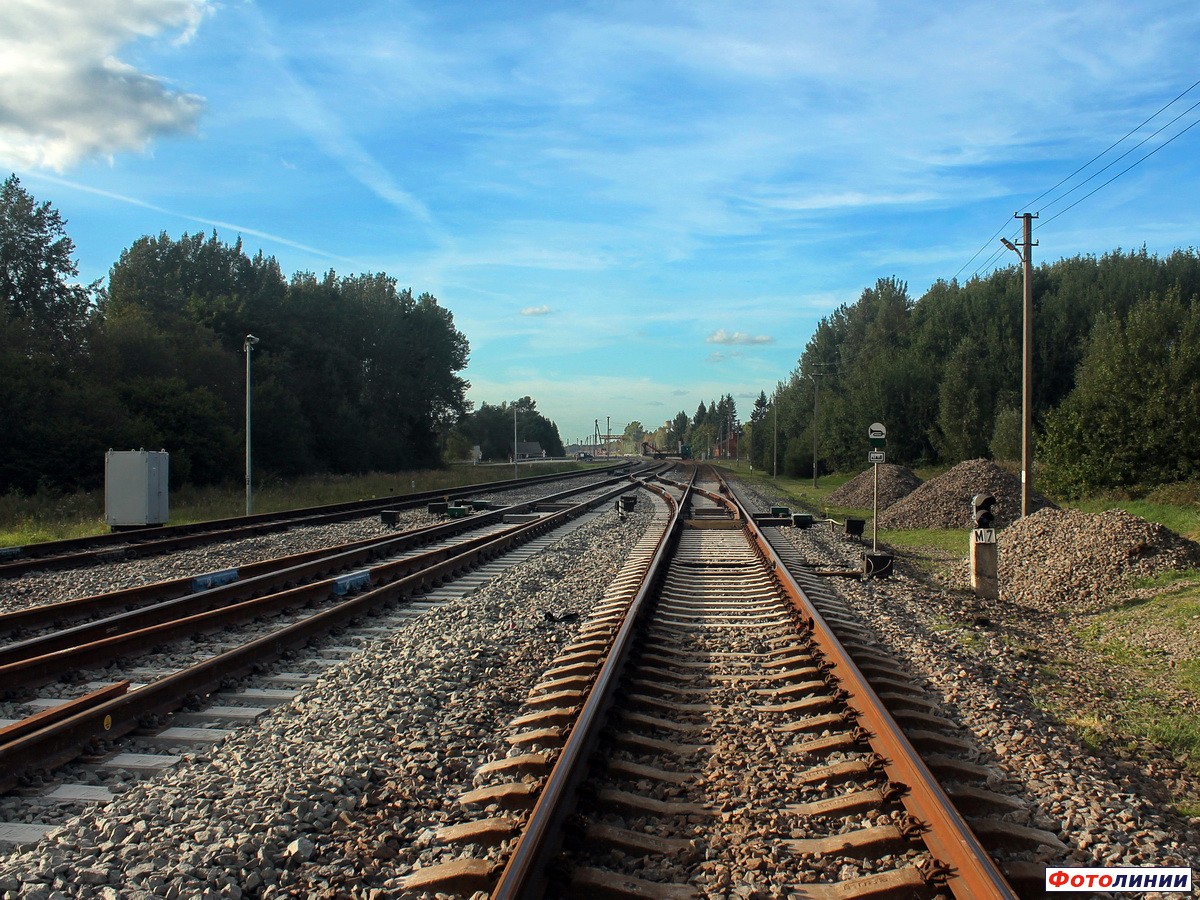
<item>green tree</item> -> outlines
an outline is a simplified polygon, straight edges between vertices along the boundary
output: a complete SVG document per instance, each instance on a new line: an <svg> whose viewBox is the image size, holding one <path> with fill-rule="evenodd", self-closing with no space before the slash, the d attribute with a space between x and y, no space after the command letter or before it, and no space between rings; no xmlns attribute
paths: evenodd
<svg viewBox="0 0 1200 900"><path fill-rule="evenodd" d="M64 490L81 482L94 487L103 472L104 428L122 420L109 385L91 379L86 360L94 327L91 315L94 287L73 283L79 271L72 257L74 247L60 214L47 202L38 203L12 174L0 187L0 385L0 490L32 491L41 486Z"/></svg>
<svg viewBox="0 0 1200 900"><path fill-rule="evenodd" d="M79 272L73 258L74 244L66 233L64 220L49 202L38 203L22 186L14 173L0 185L0 304L7 322L24 330L23 339L28 346L60 353L75 346L87 325L95 286L85 286L72 282Z"/></svg>
<svg viewBox="0 0 1200 900"><path fill-rule="evenodd" d="M514 414L517 442L538 442L548 456L561 456L565 453L556 424L538 413L535 400L527 396L509 404L492 405L485 402L475 411L462 417L451 431L451 440L455 446L480 446L483 459L498 460L508 459L513 450Z"/></svg>
<svg viewBox="0 0 1200 900"><path fill-rule="evenodd" d="M622 453L633 455L640 455L641 451L640 445L645 435L644 429L640 421L633 421L626 425L622 435Z"/></svg>
<svg viewBox="0 0 1200 900"><path fill-rule="evenodd" d="M1131 308L1126 322L1111 314L1098 320L1076 376L1075 388L1061 406L1047 416L1044 438L1039 443L1045 466L1045 484L1068 498L1099 489L1157 484L1196 477L1200 472L1200 450L1192 438L1200 427L1200 298L1185 302L1174 288L1164 297L1153 296Z"/></svg>

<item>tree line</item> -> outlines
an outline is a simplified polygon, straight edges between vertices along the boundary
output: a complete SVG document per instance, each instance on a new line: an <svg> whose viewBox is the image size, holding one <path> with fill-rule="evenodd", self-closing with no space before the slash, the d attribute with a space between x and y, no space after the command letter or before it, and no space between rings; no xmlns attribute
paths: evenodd
<svg viewBox="0 0 1200 900"><path fill-rule="evenodd" d="M486 460L502 460L513 450L514 439L519 443L538 443L548 457L562 457L565 451L556 424L537 411L535 401L527 396L510 404L506 402L495 405L483 402L477 410L463 416L450 431L447 446L447 458L454 460L470 459L474 448L479 448L480 458Z"/></svg>
<svg viewBox="0 0 1200 900"><path fill-rule="evenodd" d="M736 402L730 393L706 404L702 400L692 416L682 410L649 435L648 441L664 452L676 453L682 444L688 446L696 459L736 457L746 457L747 451L743 445L745 434L737 412Z"/></svg>
<svg viewBox="0 0 1200 900"><path fill-rule="evenodd" d="M887 459L904 465L949 464L986 455L1001 461L1019 461L1021 436L1023 277L1016 267L964 282L940 280L915 301L902 281L884 278L821 320L789 377L758 396L749 423L748 453L755 466L799 476L813 472L814 429L820 471L865 469L868 425L876 420L888 425ZM1079 256L1040 266L1033 270L1034 311L1033 404L1036 479L1038 486L1066 499L1097 491L1145 487L1200 477L1200 444L1192 438L1200 424L1200 258L1193 248L1158 257L1143 250Z"/></svg>
<svg viewBox="0 0 1200 900"><path fill-rule="evenodd" d="M107 284L78 285L73 244L57 211L26 193L14 174L0 187L0 421L0 487L23 492L96 488L102 481L104 452L111 448L167 449L171 454L172 483L210 484L239 480L242 464L246 334L259 338L252 355L253 444L256 470L284 475L389 471L439 465L449 431L468 412L467 383L459 374L468 362L469 342L455 327L452 314L427 293L416 295L385 273L344 276L302 272L285 279L275 259L202 235L142 237L125 250L110 270Z"/></svg>
<svg viewBox="0 0 1200 900"><path fill-rule="evenodd" d="M245 335L261 339L252 353L255 469L285 476L426 467L469 456L476 445L486 460L510 457L514 409L519 441L538 441L550 456L564 452L557 428L529 397L472 411L462 376L470 349L448 311L428 292L415 296L386 273L345 276L300 272L286 279L274 258L200 235L140 237L113 264L106 284L78 285L73 245L57 210L27 194L14 174L0 188L0 489L30 492L43 487L62 491L99 486L107 448L170 450L173 484L236 481L242 467ZM736 454L760 468L800 476L821 471L865 468L866 427L875 420L888 425L888 459L911 466L949 464L983 455L1010 462L1020 456L1023 275L1015 266L964 282L939 280L916 300L902 281L887 277L821 320L789 377L758 394L744 423L730 394L678 413L653 432L627 428L626 441L646 439L668 453L687 443L696 456ZM1034 434L1037 485L1064 497L1200 477L1200 260L1194 248L1159 257L1142 250L1060 260L1034 269Z"/></svg>

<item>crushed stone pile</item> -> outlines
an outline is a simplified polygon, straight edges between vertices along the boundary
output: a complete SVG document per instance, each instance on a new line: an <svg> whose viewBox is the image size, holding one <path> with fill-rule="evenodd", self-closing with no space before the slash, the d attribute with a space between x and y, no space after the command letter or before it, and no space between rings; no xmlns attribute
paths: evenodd
<svg viewBox="0 0 1200 900"><path fill-rule="evenodd" d="M923 484L922 480L906 467L893 464L880 464L878 468L879 482L879 491L878 502L880 510L888 508ZM861 508L872 508L874 501L874 471L873 467L852 478L828 496L828 502L832 505Z"/></svg>
<svg viewBox="0 0 1200 900"><path fill-rule="evenodd" d="M906 529L925 528L973 528L971 498L978 493L992 494L999 501L994 527L1004 527L1020 517L1021 508L1021 484L1019 479L989 460L977 459L962 462L937 478L924 483L880 514L877 522L881 527ZM1046 508L1058 509L1051 501L1034 491L1030 498L1031 512Z"/></svg>
<svg viewBox="0 0 1200 900"><path fill-rule="evenodd" d="M1003 599L1047 611L1090 611L1110 606L1115 598L1130 591L1129 579L1151 576L1164 571L1200 568L1200 546L1163 526L1117 509L1095 514L1069 509L1042 509L1001 532L998 537L999 577Z"/></svg>

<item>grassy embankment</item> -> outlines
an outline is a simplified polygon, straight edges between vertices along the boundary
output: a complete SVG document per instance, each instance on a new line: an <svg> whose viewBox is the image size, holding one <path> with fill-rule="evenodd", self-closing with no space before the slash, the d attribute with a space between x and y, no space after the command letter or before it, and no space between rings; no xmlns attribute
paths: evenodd
<svg viewBox="0 0 1200 900"><path fill-rule="evenodd" d="M1180 708L1181 695L1200 705L1200 658L1190 655L1170 660L1160 642L1175 639L1181 646L1200 647L1200 570L1129 583L1136 597L1118 600L1109 608L1072 627L1080 647L1093 656L1112 677L1081 710L1078 698L1056 690L1056 662L1052 654L1045 663L1046 680L1036 699L1053 714L1074 725L1085 742L1131 748L1148 744L1182 760L1200 774L1200 715ZM1096 497L1068 505L1094 513L1118 507L1200 543L1200 483L1167 486L1137 497ZM967 553L967 529L879 530L879 541L928 574L948 574L953 567L960 570ZM823 476L815 489L810 479L751 475L743 469L739 474L790 497L796 508L811 510L841 521L850 515L870 519L872 510L831 506L826 498L852 475ZM1200 798L1180 798L1176 808L1187 815L1200 815ZM943 470L917 470L924 481L941 474Z"/></svg>
<svg viewBox="0 0 1200 900"><path fill-rule="evenodd" d="M254 513L263 513L512 479L512 464L499 465L455 466L446 469L357 476L314 476L287 482L269 478L254 487ZM14 494L0 495L0 548L108 532L104 520L104 497L103 490L63 496L44 494L25 497ZM183 487L170 495L170 524L185 524L244 515L245 494L243 485L199 488ZM520 466L520 477L577 469L581 464L566 462Z"/></svg>

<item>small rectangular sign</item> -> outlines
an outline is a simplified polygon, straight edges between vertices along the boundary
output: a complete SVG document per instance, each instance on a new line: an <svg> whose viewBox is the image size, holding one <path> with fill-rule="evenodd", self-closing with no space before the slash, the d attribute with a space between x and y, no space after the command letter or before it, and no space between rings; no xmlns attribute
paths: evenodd
<svg viewBox="0 0 1200 900"><path fill-rule="evenodd" d="M1192 893L1192 870L1187 867L1061 867L1047 866L1045 872L1045 892L1136 892L1143 893L1148 891Z"/></svg>
<svg viewBox="0 0 1200 900"><path fill-rule="evenodd" d="M992 528L980 528L974 530L974 539L975 543L993 544L996 543L996 529Z"/></svg>
<svg viewBox="0 0 1200 900"><path fill-rule="evenodd" d="M871 464L880 464L886 462L886 455L884 451L880 450L876 450L868 452L868 462Z"/></svg>

